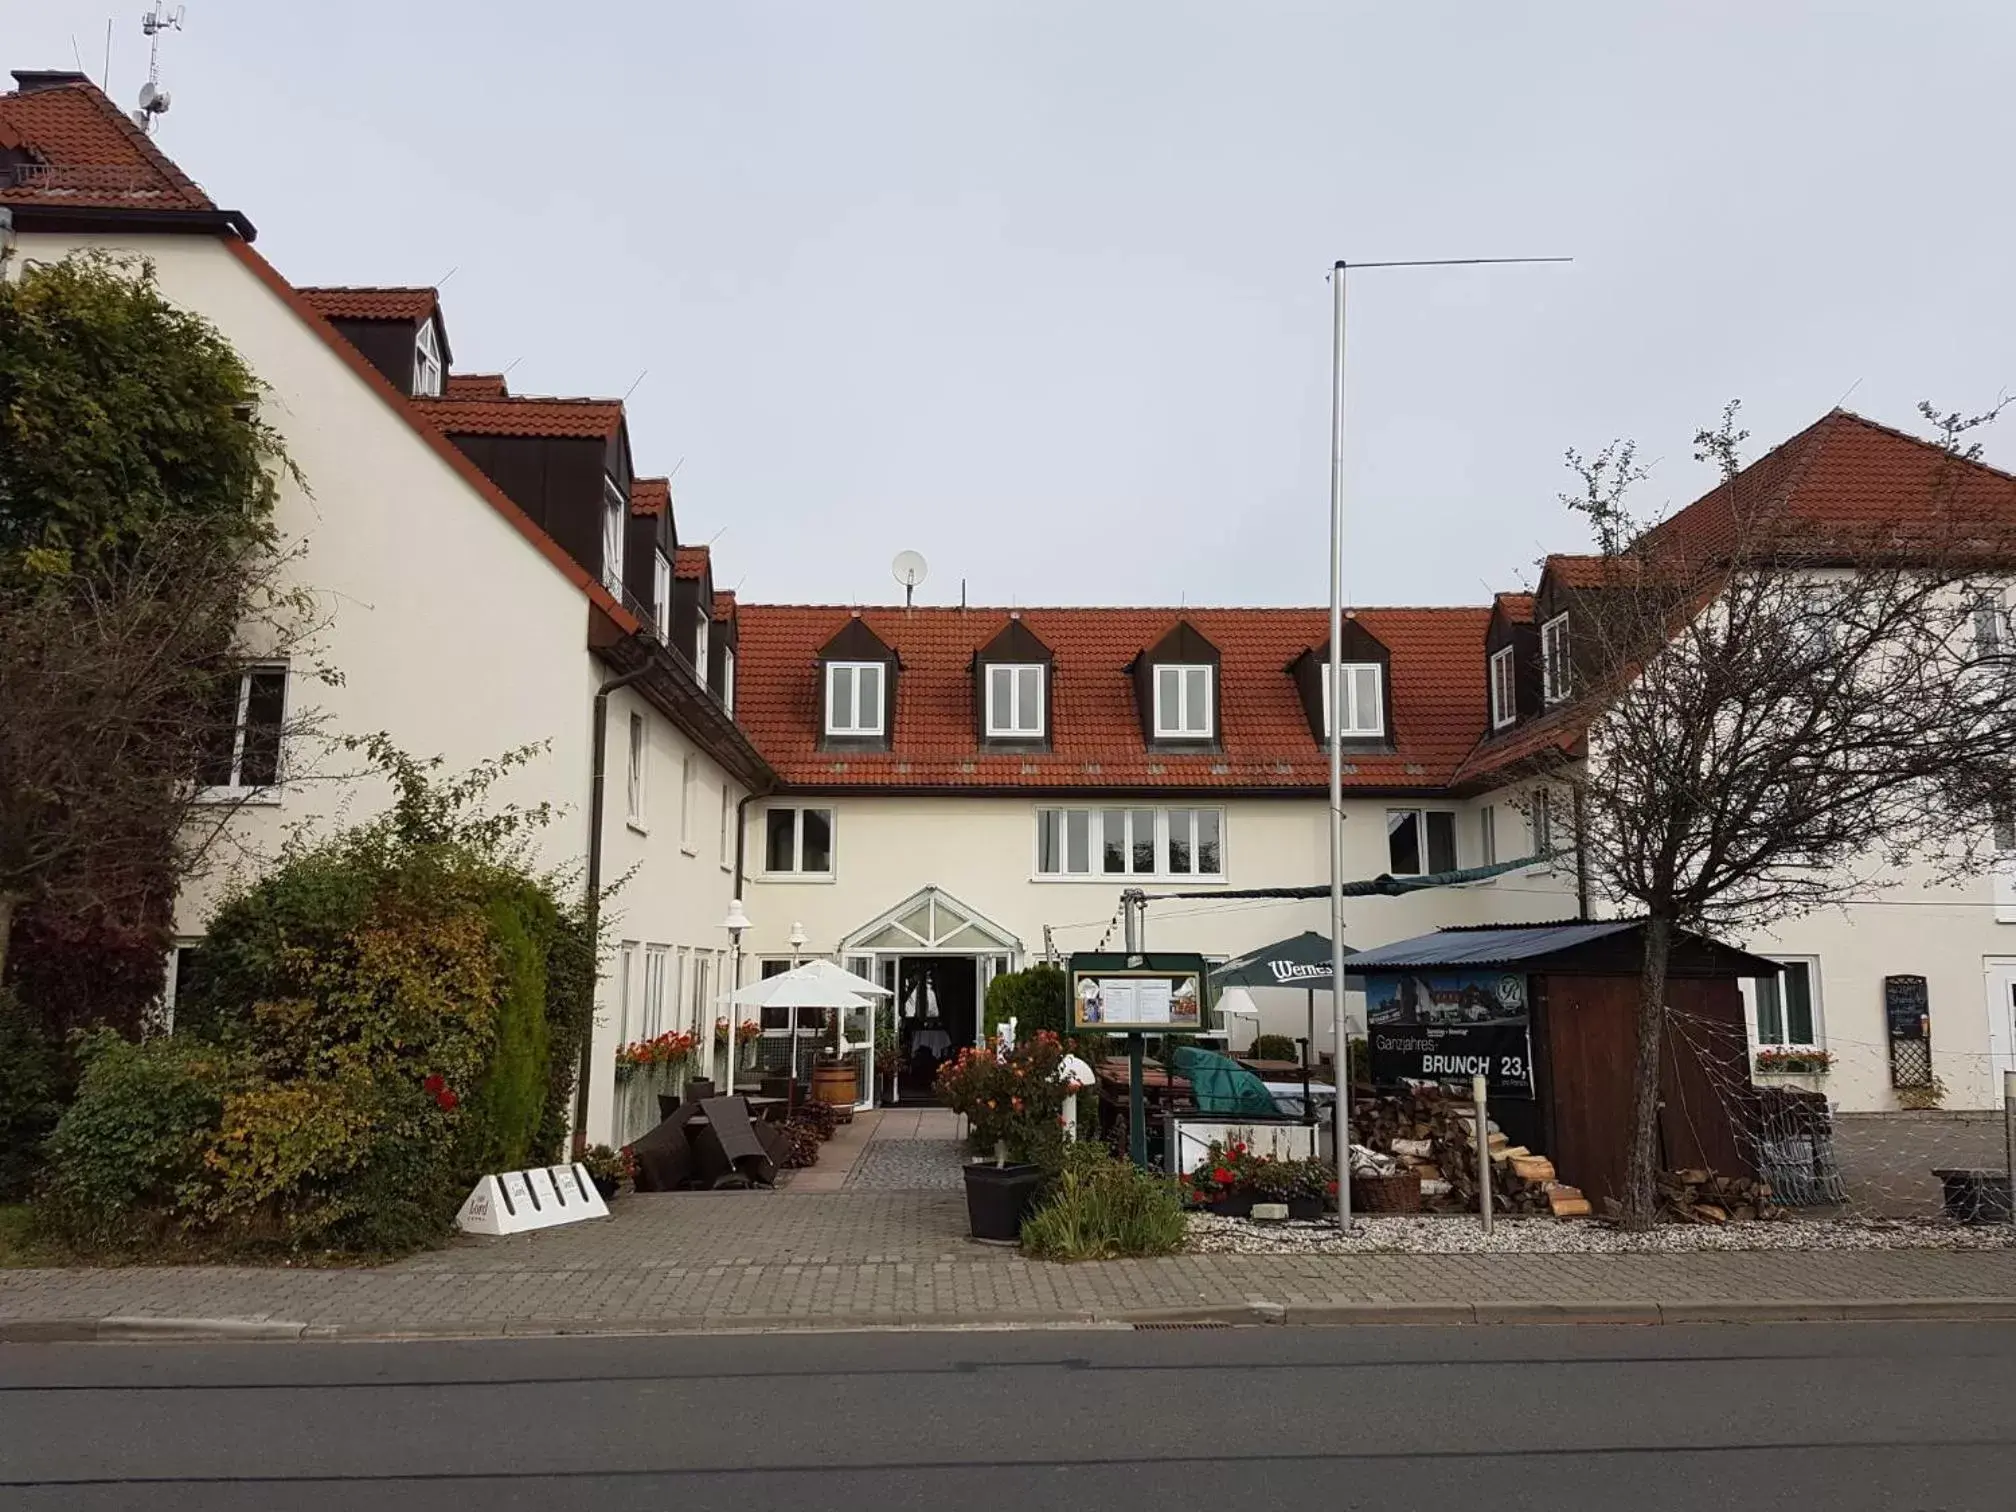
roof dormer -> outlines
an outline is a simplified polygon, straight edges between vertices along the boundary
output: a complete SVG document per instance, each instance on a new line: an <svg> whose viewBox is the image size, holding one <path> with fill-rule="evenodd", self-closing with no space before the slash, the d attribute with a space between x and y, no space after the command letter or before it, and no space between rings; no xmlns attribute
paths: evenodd
<svg viewBox="0 0 2016 1512"><path fill-rule="evenodd" d="M1535 620L1535 597L1524 593L1500 593L1494 596L1493 612L1487 624L1485 643L1488 730L1495 732L1509 729L1521 719L1539 712L1541 705L1538 647L1539 635Z"/></svg>
<svg viewBox="0 0 2016 1512"><path fill-rule="evenodd" d="M820 740L822 749L878 751L890 750L893 734L896 680L901 667L894 651L870 629L857 611L843 628L820 649Z"/></svg>
<svg viewBox="0 0 2016 1512"><path fill-rule="evenodd" d="M406 396L427 399L444 396L452 355L436 291L432 288L314 287L299 289L300 296Z"/></svg>
<svg viewBox="0 0 2016 1512"><path fill-rule="evenodd" d="M974 701L977 738L984 749L1037 751L1050 749L1051 738L1053 654L1048 646L1027 628L1018 613L1011 613L1007 624L973 655Z"/></svg>
<svg viewBox="0 0 2016 1512"><path fill-rule="evenodd" d="M1391 658L1389 649L1349 613L1343 621L1339 658L1343 691L1339 736L1343 748L1364 751L1392 748L1395 742L1391 706ZM1316 744L1327 749L1330 738L1330 644L1328 640L1306 649L1285 669L1293 679Z"/></svg>
<svg viewBox="0 0 2016 1512"><path fill-rule="evenodd" d="M1181 620L1159 641L1139 653L1126 669L1133 679L1146 744L1172 750L1209 750L1218 748L1221 731L1219 691L1220 652L1186 620Z"/></svg>

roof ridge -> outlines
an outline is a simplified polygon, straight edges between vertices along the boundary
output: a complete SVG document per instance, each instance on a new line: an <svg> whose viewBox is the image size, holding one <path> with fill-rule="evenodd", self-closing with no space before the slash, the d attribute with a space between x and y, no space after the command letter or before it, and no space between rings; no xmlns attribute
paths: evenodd
<svg viewBox="0 0 2016 1512"><path fill-rule="evenodd" d="M1018 615L1032 613L1167 614L1179 616L1193 613L1287 615L1328 614L1327 605L1250 605L1228 604L1180 607L1157 605L1098 604L1090 605L905 605L893 603L779 601L751 601L753 607L785 609L828 610L844 613L883 611L914 616L950 614L971 616L985 614ZM1441 605L1344 605L1346 614L1422 613L1458 615L1489 615L1491 604L1445 604Z"/></svg>
<svg viewBox="0 0 2016 1512"><path fill-rule="evenodd" d="M1853 422L1865 428L1914 445L1945 459L1975 468L2011 482L2016 482L2016 473L1979 460L1966 458L1949 451L1938 442L1884 423L1842 406L1836 406L1823 420L1841 419Z"/></svg>

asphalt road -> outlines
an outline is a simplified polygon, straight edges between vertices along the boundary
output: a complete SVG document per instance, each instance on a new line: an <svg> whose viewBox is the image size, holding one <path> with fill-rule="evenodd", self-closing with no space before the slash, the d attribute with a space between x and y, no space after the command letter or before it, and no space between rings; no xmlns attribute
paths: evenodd
<svg viewBox="0 0 2016 1512"><path fill-rule="evenodd" d="M1670 1509L2009 1509L2016 1504L2016 1326L1847 1324L1813 1326L995 1332L314 1344L9 1346L0 1349L0 1506L18 1512L52 1509L306 1509L583 1508L595 1512L865 1509L1274 1509Z"/></svg>

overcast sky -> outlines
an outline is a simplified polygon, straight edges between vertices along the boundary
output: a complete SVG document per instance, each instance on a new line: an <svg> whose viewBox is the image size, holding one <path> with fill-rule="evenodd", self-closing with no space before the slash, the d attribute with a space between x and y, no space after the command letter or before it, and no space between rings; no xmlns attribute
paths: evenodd
<svg viewBox="0 0 2016 1512"><path fill-rule="evenodd" d="M1573 267L1361 273L1352 279L1348 451L1350 595L1364 604L1471 602L1531 580L1540 554L1585 544L1558 502L1562 451L1628 435L1657 466L1643 502L1683 502L1707 483L1688 440L1730 397L1744 400L1754 455L1838 404L1909 427L1919 398L1976 409L2016 385L2016 200L2008 191L2016 7L2001 1L1405 5L805 0L797 4L189 0L186 30L163 43L164 147L222 203L251 215L263 250L298 283L446 282L443 295L458 370L505 366L519 392L623 394L640 472L673 468L681 539L717 541L716 580L758 600L888 601L892 555L914 547L932 564L920 601L995 603L1315 603L1327 598L1329 265L1346 260L1573 254ZM129 105L146 73L135 0L0 0L6 67L102 67L107 11L116 12L111 93ZM2016 464L2016 415L1988 442L1989 459Z"/></svg>

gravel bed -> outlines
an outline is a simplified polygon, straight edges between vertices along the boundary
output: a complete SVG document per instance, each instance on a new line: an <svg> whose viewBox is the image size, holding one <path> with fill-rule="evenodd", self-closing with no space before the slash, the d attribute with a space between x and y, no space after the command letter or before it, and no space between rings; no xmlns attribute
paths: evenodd
<svg viewBox="0 0 2016 1512"><path fill-rule="evenodd" d="M1200 1254L1525 1254L1684 1253L1761 1250L1856 1251L1883 1250L1991 1250L2016 1248L2016 1226L1964 1226L1936 1221L1828 1220L1795 1219L1715 1225L1670 1224L1646 1233L1625 1233L1604 1223L1533 1218L1500 1219L1488 1240L1474 1217L1378 1217L1359 1219L1360 1235L1340 1236L1333 1221L1262 1224L1211 1214L1191 1213L1189 1251Z"/></svg>

